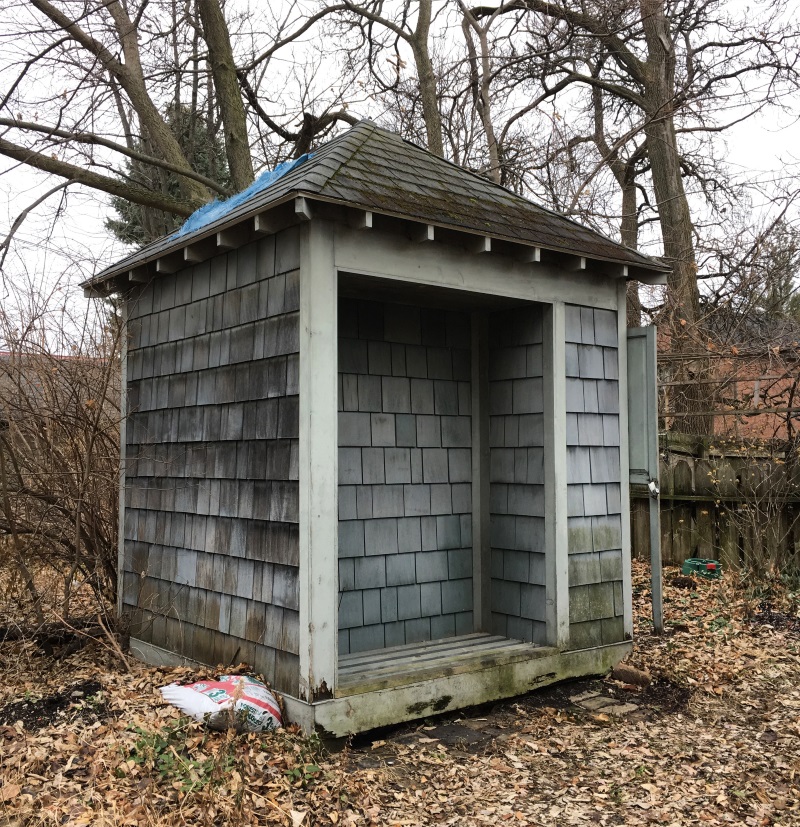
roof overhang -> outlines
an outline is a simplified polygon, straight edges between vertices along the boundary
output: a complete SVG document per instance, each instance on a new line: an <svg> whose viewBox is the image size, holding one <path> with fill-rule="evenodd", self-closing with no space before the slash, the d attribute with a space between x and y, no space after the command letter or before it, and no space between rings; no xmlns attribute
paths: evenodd
<svg viewBox="0 0 800 827"><path fill-rule="evenodd" d="M398 233L421 243L439 242L456 246L476 255L500 255L529 264L554 264L564 271L586 271L620 279L637 280L647 284L665 284L670 267L658 259L651 259L653 265L632 264L629 260L599 258L574 249L538 246L518 239L490 233L485 234L443 223L424 222L405 215L388 211L377 212L365 207L301 191L291 193L269 204L227 219L222 219L194 233L169 236L130 255L81 284L87 297L103 297L116 293L124 293L136 285L207 260L223 252L237 248L256 239L317 218L345 223L354 228Z"/></svg>

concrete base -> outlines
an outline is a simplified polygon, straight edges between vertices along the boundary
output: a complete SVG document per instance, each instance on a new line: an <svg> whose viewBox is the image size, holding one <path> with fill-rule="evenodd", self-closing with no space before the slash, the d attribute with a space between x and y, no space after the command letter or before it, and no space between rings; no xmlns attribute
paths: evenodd
<svg viewBox="0 0 800 827"><path fill-rule="evenodd" d="M568 652L549 650L551 654L511 663L482 664L473 671L430 678L414 683L310 704L288 695L282 694L288 720L299 724L307 731L317 731L325 737L343 737L352 734L492 701L513 697L563 680L606 673L632 650L631 641ZM131 654L143 661L158 666L178 666L195 665L204 669L209 667L148 643L132 638L130 642Z"/></svg>

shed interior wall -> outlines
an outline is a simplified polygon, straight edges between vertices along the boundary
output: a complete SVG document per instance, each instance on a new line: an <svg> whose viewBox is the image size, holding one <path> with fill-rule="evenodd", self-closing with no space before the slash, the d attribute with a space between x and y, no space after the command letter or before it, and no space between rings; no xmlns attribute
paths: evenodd
<svg viewBox="0 0 800 827"><path fill-rule="evenodd" d="M490 519L486 572L490 587L486 593L473 588L472 513L480 505L480 486L474 486L472 418L475 390L472 386L472 307L480 306L480 298L454 293L455 311L425 305L442 297L416 291L423 306L397 303L400 291L391 286L393 302L364 301L344 295L339 301L339 655L344 655L467 634L476 630L473 600L484 593L491 634L539 644L546 643L544 431L543 342L543 305L530 302L481 311L488 324L488 369L481 398L487 399L488 467L480 467L490 481L487 509Z"/></svg>
<svg viewBox="0 0 800 827"><path fill-rule="evenodd" d="M472 633L472 504L470 315L464 312L342 297L339 302L339 616L339 655Z"/></svg>
<svg viewBox="0 0 800 827"><path fill-rule="evenodd" d="M489 389L488 398L490 463L491 632L506 637L541 644L546 643L545 514L546 494L544 482L543 307L536 303L496 312L489 316Z"/></svg>

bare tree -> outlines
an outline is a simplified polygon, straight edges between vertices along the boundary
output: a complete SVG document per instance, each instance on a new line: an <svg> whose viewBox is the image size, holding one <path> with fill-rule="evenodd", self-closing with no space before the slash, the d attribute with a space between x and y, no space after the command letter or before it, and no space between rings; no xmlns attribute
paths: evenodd
<svg viewBox="0 0 800 827"><path fill-rule="evenodd" d="M434 12L433 0L404 0L388 10L383 0L373 0L360 4L345 0L340 18L345 29L357 28L361 37L361 43L366 50L365 67L371 78L384 93L400 86L400 68L404 61L401 45L407 47L412 54L416 71L415 82L424 122L428 150L437 155L444 156L443 133L436 74L431 50L431 29ZM380 61L385 59L392 68L387 78Z"/></svg>
<svg viewBox="0 0 800 827"><path fill-rule="evenodd" d="M75 17L47 0L31 0L31 4L40 14L50 38L62 44L53 51L65 57L75 54L76 46L90 72L80 79L79 86L95 85L92 76L100 68L104 76L106 93L116 89L123 94L138 118L141 131L146 133L157 153L154 157L166 161L177 173L192 172L180 147L148 88L138 37L139 18L132 19L123 5L115 0L95 11L87 8ZM0 147L1 153L51 173L69 178L116 195L122 195L120 182L106 175L77 169L74 165L4 140ZM209 189L192 176L181 174L179 180L184 212L189 212L209 199ZM131 186L130 200L142 199L142 193ZM59 113L59 121L67 115L68 106L62 106ZM165 202L161 209L174 209L176 204ZM77 125L66 131L78 132ZM58 122L48 126L60 128ZM139 15L146 9L142 5Z"/></svg>
<svg viewBox="0 0 800 827"><path fill-rule="evenodd" d="M466 6L463 2L459 2L463 17L462 22L462 29L467 49L470 71L470 82L473 104L480 117L486 138L489 164L487 175L498 184L502 181L499 152L492 115L492 104L491 85L493 72L489 39L489 30L499 11L491 15L484 21L479 21ZM473 36L477 39L478 46L476 47Z"/></svg>
<svg viewBox="0 0 800 827"><path fill-rule="evenodd" d="M230 194L226 187L192 167L191 139L181 142L167 114L184 109L201 115L212 138L220 131L234 192L245 188L254 178L247 104L258 105L248 74L264 61L263 56L243 67L236 62L234 41L218 0L193 0L185 5L169 0L124 4L117 0L97 6L69 0L33 0L29 6L11 6L3 13L6 43L14 45L2 72L7 91L0 97L0 155L38 170L152 209L185 217L214 196ZM307 145L335 119L328 114L300 132ZM273 48L294 42L298 31L278 31ZM124 160L142 174L126 177ZM164 184L168 175L179 184L173 193ZM279 141L292 138L275 130ZM259 119L260 128L272 129Z"/></svg>
<svg viewBox="0 0 800 827"><path fill-rule="evenodd" d="M254 176L249 144L245 111L240 91L229 30L218 0L198 0L197 7L202 21L204 38L208 47L211 70L225 133L225 143L232 184L235 191L242 191L253 181Z"/></svg>
<svg viewBox="0 0 800 827"><path fill-rule="evenodd" d="M731 199L733 190L708 161L712 139L732 124L768 106L788 106L782 95L797 86L797 31L786 0L778 0L745 19L712 0L584 0L580 4L526 0L473 8L428 0L347 0L320 7L297 0L274 10L221 8L219 0L157 0L87 5L84 0L35 0L5 11L11 58L0 69L7 91L0 100L0 154L68 181L70 189L87 186L166 215L185 216L211 197L247 186L258 163L302 155L340 124L355 122L351 103L358 95L362 114L375 114L440 154L520 192L544 195L550 205L615 233L629 246L639 245L644 225L658 221L665 256L673 265L670 293L659 312L679 358L671 408L682 411L681 428L702 432L707 421L690 415L704 401L697 380L705 373L703 315L699 303L697 251L707 233L687 185L714 204ZM203 125L211 139L220 138L231 183L205 173L191 155ZM316 34L338 33L349 55L305 42ZM185 134L176 134L168 113L204 113ZM329 81L326 60L345 70ZM292 56L283 75L278 74L280 55ZM631 294L632 318L640 315L635 290ZM302 46L306 66L294 58ZM291 75L293 86L278 89Z"/></svg>
<svg viewBox="0 0 800 827"><path fill-rule="evenodd" d="M519 0L500 6L481 6L471 9L477 19L498 14L523 15L528 36L546 38L554 21L567 33L565 49L550 53L534 47L528 71L543 81L559 82L601 98L593 111L611 111L626 124L631 139L643 135L665 257L672 266L670 312L673 348L685 354L696 353L702 340L693 219L685 187L684 155L678 132L724 129L730 122L722 120L726 110L738 105L735 121L753 114L769 104L783 105L782 94L798 86L797 29L784 2L771 3L758 14L734 16L715 0L641 0L637 4L618 0L589 0L580 4L534 0ZM683 362L684 380L677 403L687 412L704 403L691 379L705 370L701 359ZM701 433L707 426L703 418L684 417L681 427ZM609 147L611 154L603 160L614 163L619 156Z"/></svg>

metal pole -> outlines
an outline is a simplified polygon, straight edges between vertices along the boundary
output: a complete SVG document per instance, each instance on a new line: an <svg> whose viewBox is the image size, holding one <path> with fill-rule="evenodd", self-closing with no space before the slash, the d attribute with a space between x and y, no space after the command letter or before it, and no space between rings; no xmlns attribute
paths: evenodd
<svg viewBox="0 0 800 827"><path fill-rule="evenodd" d="M649 505L650 527L651 590L654 631L658 634L663 633L663 599L660 533L660 507L658 485L652 481L649 486L650 490Z"/></svg>

